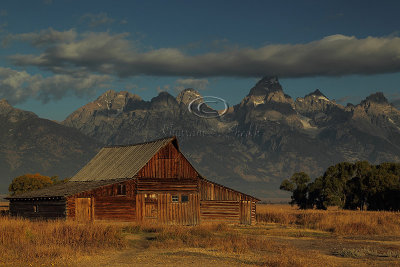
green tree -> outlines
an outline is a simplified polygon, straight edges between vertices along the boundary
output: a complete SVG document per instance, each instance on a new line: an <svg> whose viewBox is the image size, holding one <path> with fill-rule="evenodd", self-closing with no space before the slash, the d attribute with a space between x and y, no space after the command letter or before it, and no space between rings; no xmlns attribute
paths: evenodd
<svg viewBox="0 0 400 267"><path fill-rule="evenodd" d="M399 192L400 186L400 180L399 164L391 163L383 163L376 166L371 174L367 177L366 181L366 185L369 190L368 191L367 205L369 210L398 210L398 203L399 197L397 197Z"/></svg>
<svg viewBox="0 0 400 267"><path fill-rule="evenodd" d="M308 183L310 182L310 178L309 175L303 172L297 172L299 173L294 173L290 179L285 179L281 184L280 189L283 190L287 191L292 192L291 200L290 204L294 205L294 203L298 205L300 209L304 209L308 208L308 197L307 199L308 191Z"/></svg>
<svg viewBox="0 0 400 267"><path fill-rule="evenodd" d="M21 176L14 178L12 182L9 186L9 191L11 195L15 195L20 194L24 192L40 189L51 185L54 183L55 178L52 179L51 177L41 175L38 173L34 174L25 174Z"/></svg>
<svg viewBox="0 0 400 267"><path fill-rule="evenodd" d="M324 198L325 194L323 192L324 188L323 187L323 176L319 176L321 177L316 178L314 182L313 182L308 185L308 206L313 208L314 206L318 209L322 209L326 210L327 208L326 203L326 199Z"/></svg>
<svg viewBox="0 0 400 267"><path fill-rule="evenodd" d="M283 181L280 188L293 193L291 204L298 204L300 208L310 208L315 206L319 209L326 209L330 206L336 206L346 209L358 209L362 210L366 207L369 210L400 210L400 163L382 163L378 165L372 165L366 161L360 161L355 163L343 162L329 167L322 176L316 178L314 182L308 183L309 177L304 173L296 173L289 179Z"/></svg>

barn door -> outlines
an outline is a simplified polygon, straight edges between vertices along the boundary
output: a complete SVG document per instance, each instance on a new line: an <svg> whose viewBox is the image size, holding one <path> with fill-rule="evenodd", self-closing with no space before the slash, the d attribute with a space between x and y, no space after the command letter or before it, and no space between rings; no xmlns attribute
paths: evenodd
<svg viewBox="0 0 400 267"><path fill-rule="evenodd" d="M77 221L81 222L85 222L89 221L93 219L93 202L91 198L76 198L75 201L76 205L75 210L75 217Z"/></svg>
<svg viewBox="0 0 400 267"><path fill-rule="evenodd" d="M148 221L157 221L158 215L158 195L156 194L145 194L145 206L144 219Z"/></svg>

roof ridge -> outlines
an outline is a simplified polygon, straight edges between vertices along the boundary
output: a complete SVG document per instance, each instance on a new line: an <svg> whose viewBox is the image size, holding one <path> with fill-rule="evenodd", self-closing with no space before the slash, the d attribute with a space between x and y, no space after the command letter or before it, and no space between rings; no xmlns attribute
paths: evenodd
<svg viewBox="0 0 400 267"><path fill-rule="evenodd" d="M105 146L102 148L114 148L123 147L134 146L148 144L153 143L164 140L172 139L176 139L176 136L168 136L170 137L165 137L157 139L150 141L143 142L139 143L130 144L120 145L111 145Z"/></svg>

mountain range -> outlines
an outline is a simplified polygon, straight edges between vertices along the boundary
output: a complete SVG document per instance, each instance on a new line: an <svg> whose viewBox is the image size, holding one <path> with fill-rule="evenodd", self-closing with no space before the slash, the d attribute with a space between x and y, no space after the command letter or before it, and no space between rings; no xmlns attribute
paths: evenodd
<svg viewBox="0 0 400 267"><path fill-rule="evenodd" d="M319 89L303 97L293 99L284 92L277 77L263 77L249 92L240 103L229 108L223 116L208 118L198 117L187 108L190 103L202 97L199 92L191 88L183 90L175 97L167 92L162 92L148 102L133 93L109 90L95 100L81 107L60 123L38 118L35 114L13 108L4 100L0 102L0 118L2 122L0 156L1 183L0 192L4 190L12 177L26 172L38 172L51 175L70 176L90 159L102 145L137 143L166 136L176 135L180 143L181 150L199 172L206 177L217 182L254 195L262 199L275 199L287 198L287 194L279 190L280 181L298 171L305 171L313 177L320 176L328 166L343 161L369 160L372 164L387 161L400 161L400 112L395 103L390 103L382 93L372 94L358 104L343 106L327 98Z"/></svg>

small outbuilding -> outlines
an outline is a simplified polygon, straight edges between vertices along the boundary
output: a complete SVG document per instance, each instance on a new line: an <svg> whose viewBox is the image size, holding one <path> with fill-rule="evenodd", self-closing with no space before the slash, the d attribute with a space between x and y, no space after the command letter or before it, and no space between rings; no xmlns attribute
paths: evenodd
<svg viewBox="0 0 400 267"><path fill-rule="evenodd" d="M18 195L7 197L10 202L10 215L15 216L50 219L60 218L73 219L80 221L96 220L129 221L141 221L170 224L195 225L206 222L220 222L250 224L255 223L256 215L256 204L259 199L205 179L194 168L181 152L176 137L170 137L140 144L117 146L110 146L102 148L95 157L74 176L68 182L29 192Z"/></svg>

